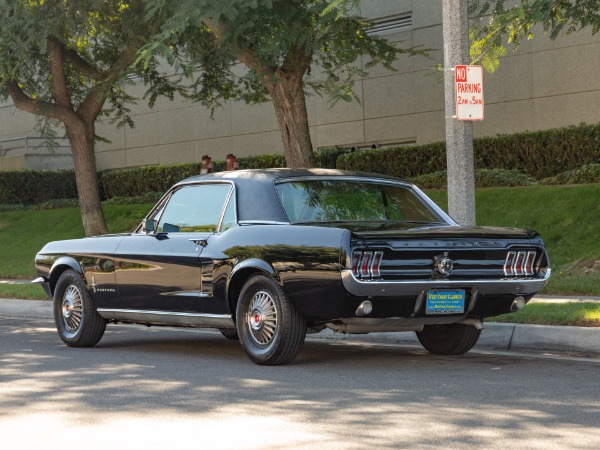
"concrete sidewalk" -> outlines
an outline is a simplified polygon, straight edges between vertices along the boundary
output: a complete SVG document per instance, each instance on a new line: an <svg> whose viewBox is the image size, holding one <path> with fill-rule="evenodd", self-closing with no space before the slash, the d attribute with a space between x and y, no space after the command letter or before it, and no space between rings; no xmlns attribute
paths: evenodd
<svg viewBox="0 0 600 450"><path fill-rule="evenodd" d="M563 326L530 325L495 323L485 323L484 328L476 348L488 348L517 351L533 350L557 353L567 352L595 356L600 356L600 328L591 328ZM24 300L0 299L0 317L11 317L52 319L52 302L41 300ZM335 334L329 330L326 330L310 337L318 339L359 341L368 343L409 344L420 344L413 332L394 333L373 333L365 335L347 335ZM538 298L534 301L541 302L551 300L555 302L574 301L583 301L571 298Z"/></svg>

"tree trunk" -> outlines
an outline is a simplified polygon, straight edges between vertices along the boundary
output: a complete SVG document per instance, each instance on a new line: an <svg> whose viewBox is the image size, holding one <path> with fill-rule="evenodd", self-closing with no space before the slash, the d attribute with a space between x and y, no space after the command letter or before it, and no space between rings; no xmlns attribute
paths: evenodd
<svg viewBox="0 0 600 450"><path fill-rule="evenodd" d="M65 128L71 147L77 188L81 214L84 229L86 236L94 236L108 233L101 207L99 188L96 169L94 146L95 140L95 132L94 125L87 125L82 121L77 123L65 123Z"/></svg>
<svg viewBox="0 0 600 450"><path fill-rule="evenodd" d="M303 70L302 73L293 73L279 74L277 82L269 83L267 88L272 99L282 138L287 167L300 168L309 168L315 165L313 150L309 129L308 118L302 80Z"/></svg>

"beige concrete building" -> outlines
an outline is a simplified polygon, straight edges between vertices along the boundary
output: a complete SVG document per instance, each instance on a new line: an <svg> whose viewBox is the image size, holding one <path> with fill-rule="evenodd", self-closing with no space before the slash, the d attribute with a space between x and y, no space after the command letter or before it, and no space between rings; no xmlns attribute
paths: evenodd
<svg viewBox="0 0 600 450"><path fill-rule="evenodd" d="M441 0L362 0L362 15L376 19L378 32L391 40L402 41L402 45L437 49L430 60L422 57L401 57L395 65L397 72L390 72L380 68L371 69L369 77L355 84L360 103L339 103L331 109L325 100L314 95L307 98L311 134L315 148L334 146L368 147L372 145L421 144L444 140L445 135L443 84L432 71L432 66L442 62L442 15ZM474 136L482 136L559 127L583 122L596 123L600 121L600 34L592 36L589 29L551 41L539 31L533 40L523 43L517 52L510 52L495 74L484 74L485 120L474 124ZM232 102L216 112L213 120L203 107L181 101L160 100L152 110L142 101L132 108L136 129L119 129L103 123L98 126L98 134L111 140L111 144L97 144L97 161L99 169L105 169L198 161L205 153L220 161L230 152L240 156L282 152L280 135L271 103L248 106L242 102ZM35 140L34 117L16 110L11 104L0 104L0 169L65 167L70 164L68 147L61 147L52 155ZM144 90L140 85L132 92L141 96Z"/></svg>

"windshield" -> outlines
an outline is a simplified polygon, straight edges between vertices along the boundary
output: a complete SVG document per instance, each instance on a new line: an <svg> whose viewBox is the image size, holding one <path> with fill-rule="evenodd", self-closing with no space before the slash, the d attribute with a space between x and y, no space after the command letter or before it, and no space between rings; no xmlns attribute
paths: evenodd
<svg viewBox="0 0 600 450"><path fill-rule="evenodd" d="M317 222L321 223L342 222L370 222L383 223L390 222L447 223L410 188L399 184L368 182L360 180L304 180L282 182L276 185L276 190L290 223L306 223Z"/></svg>

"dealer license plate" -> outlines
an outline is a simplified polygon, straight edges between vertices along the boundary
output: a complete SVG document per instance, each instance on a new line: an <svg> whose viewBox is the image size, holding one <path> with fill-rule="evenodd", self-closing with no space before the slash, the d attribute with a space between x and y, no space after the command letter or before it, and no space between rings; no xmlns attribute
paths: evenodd
<svg viewBox="0 0 600 450"><path fill-rule="evenodd" d="M427 293L426 314L432 315L451 314L460 314L464 313L465 307L465 290L432 290Z"/></svg>

